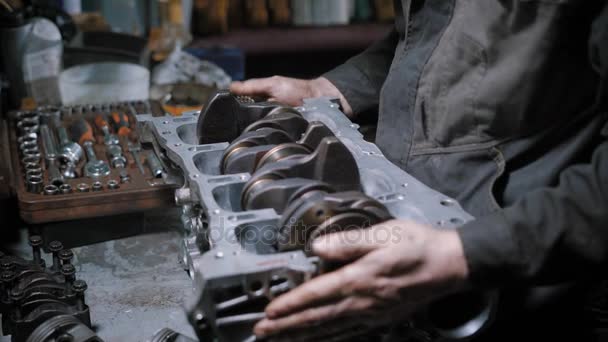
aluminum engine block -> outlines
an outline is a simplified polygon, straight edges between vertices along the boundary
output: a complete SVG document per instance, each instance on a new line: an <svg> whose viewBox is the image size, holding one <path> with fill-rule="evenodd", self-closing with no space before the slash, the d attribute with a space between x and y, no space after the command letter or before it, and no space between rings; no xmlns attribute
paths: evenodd
<svg viewBox="0 0 608 342"><path fill-rule="evenodd" d="M202 341L213 336L226 341L254 341L251 330L254 323L263 317L264 306L275 296L292 288L314 276L319 270L319 260L302 249L277 249L275 241L282 215L272 208L243 209L241 193L252 176L250 172L222 174L222 159L232 140L241 135L244 127L265 117L274 108L283 108L278 104L257 103L237 98L226 92L218 92L201 113L191 112L179 117L138 115L138 129L143 142L152 143L166 170L165 178L182 186L176 192L176 203L183 207L184 236L183 263L193 279L195 289L193 297L188 299L185 306L189 318ZM426 186L387 160L375 144L365 141L358 129L339 109L338 105L329 98L306 99L303 105L294 109L308 122L325 126L350 153L354 159L360 182L360 191L383 205L394 218L411 220L447 229L458 226L472 219L456 201ZM341 169L342 174L350 171Z"/></svg>

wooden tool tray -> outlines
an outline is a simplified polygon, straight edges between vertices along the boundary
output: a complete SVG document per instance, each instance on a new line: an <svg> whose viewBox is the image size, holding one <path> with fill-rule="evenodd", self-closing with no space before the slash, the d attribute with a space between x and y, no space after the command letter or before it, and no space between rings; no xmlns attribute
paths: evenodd
<svg viewBox="0 0 608 342"><path fill-rule="evenodd" d="M44 192L38 193L28 192L25 180L25 171L18 142L17 120L15 115L9 115L8 127L10 160L12 172L13 187L17 197L20 217L28 224L36 224L138 212L173 205L175 185L165 183L162 177L157 178L153 176L145 160L153 150L142 148L139 154L144 173L140 172L133 155L128 149L127 140L139 146L135 130L135 118L132 112L127 114L132 131L131 136L120 138L120 145L127 162L124 169L130 177L129 182L121 182L120 169L110 167L110 174L93 179L83 175L83 168L88 159L85 152L77 166L78 178L71 179L64 178L64 183L71 186L72 192L67 194L45 195ZM94 148L97 158L109 163L104 142L104 134L95 124L94 119L96 115L104 111L98 105L92 109L90 105L88 109L76 111L72 108L63 107L60 123L70 131L69 126L80 117L84 117L93 128L94 136ZM44 185L49 184L48 169L45 161L43 145L38 130L38 143L41 156L40 161ZM89 192L78 192L78 185L83 183L89 186ZM140 103L135 103L132 108L137 108L136 113L145 113ZM98 191L93 191L93 182L100 182L103 188ZM108 188L108 182L112 180L119 184L117 189ZM111 133L116 133L115 127ZM76 139L70 136L71 141ZM69 116L64 114L70 112Z"/></svg>

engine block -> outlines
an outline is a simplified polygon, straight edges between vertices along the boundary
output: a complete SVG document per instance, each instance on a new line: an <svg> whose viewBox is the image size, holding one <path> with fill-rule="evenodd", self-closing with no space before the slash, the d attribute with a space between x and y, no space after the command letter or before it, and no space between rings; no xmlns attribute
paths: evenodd
<svg viewBox="0 0 608 342"><path fill-rule="evenodd" d="M238 98L226 92L217 92L201 113L191 112L179 117L138 115L138 129L144 143L152 144L166 171L165 179L182 186L176 192L176 203L182 207L184 228L183 263L194 281L195 293L185 304L189 319L202 341L213 336L228 341L253 341L252 326L264 316L264 307L271 299L322 272L325 265L308 251L308 243L315 237L333 231L363 227L392 218L406 219L447 229L453 228L473 219L454 200L429 188L387 160L377 146L365 140L357 127L339 109L339 105L330 98L307 99L302 106L293 108L274 103L256 102L248 98Z"/></svg>

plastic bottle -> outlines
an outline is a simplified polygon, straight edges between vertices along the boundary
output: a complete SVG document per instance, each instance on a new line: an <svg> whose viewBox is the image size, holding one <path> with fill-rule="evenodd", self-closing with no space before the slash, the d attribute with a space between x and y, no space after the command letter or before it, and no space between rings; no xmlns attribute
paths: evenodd
<svg viewBox="0 0 608 342"><path fill-rule="evenodd" d="M22 62L23 80L24 78L28 96L33 98L37 105L54 104L61 104L61 99L59 89L58 80L62 67L62 61L63 47L62 38L59 30L55 24L49 20L44 18L33 18L29 24L31 28L28 34L25 44Z"/></svg>

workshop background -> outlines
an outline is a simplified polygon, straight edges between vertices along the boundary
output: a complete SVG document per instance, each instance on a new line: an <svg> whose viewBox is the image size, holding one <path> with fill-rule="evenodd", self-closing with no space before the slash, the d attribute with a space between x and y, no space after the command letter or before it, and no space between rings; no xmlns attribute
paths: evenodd
<svg viewBox="0 0 608 342"><path fill-rule="evenodd" d="M191 292L192 280L179 264L183 224L182 211L174 206L175 185L169 182L151 144L142 141L134 128L135 115L144 114L181 116L184 112L200 110L215 90L228 87L232 80L279 75L308 78L317 76L360 52L388 32L394 15L392 0L102 0L0 0L0 157L0 264L3 284L0 305L3 332L0 341L25 341L30 333L43 341L55 323L70 332L56 341L71 341L68 335L91 338L96 334L105 341L146 341L163 326L193 337L194 333L183 312L183 300ZM55 304L45 309L19 307L24 291L14 291L20 272L29 274L26 284L45 284L45 292L37 295ZM64 317L35 330L49 312L62 312L78 318L84 325ZM65 296L56 294L66 283L72 285Z"/></svg>

